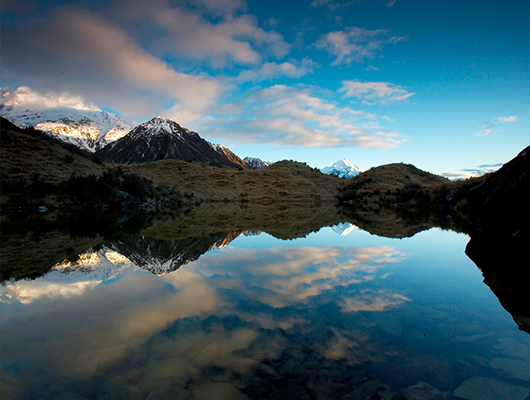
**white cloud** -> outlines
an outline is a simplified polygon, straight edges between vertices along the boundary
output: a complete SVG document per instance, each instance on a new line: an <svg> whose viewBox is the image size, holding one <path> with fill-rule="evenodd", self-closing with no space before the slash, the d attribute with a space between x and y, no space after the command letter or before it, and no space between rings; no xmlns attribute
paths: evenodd
<svg viewBox="0 0 530 400"><path fill-rule="evenodd" d="M202 17L200 10L191 11L184 7L176 7L166 0L155 0L150 2L136 1L131 4L127 2L127 25L142 24L142 34L149 36L149 49L160 55L172 54L202 60L209 60L216 66L220 67L231 61L244 64L255 64L261 61L264 54L271 54L277 57L283 57L290 51L290 47L283 39L282 35L274 31L266 31L258 26L256 18L248 14L238 15L233 12L244 7L243 3L230 9L230 2L202 1L204 14L209 14L214 11L219 20L213 23Z"/></svg>
<svg viewBox="0 0 530 400"><path fill-rule="evenodd" d="M26 109L42 109L65 108L94 111L101 111L95 105L88 103L80 96L72 96L65 92L59 93L50 92L44 95L41 94L27 87L20 87L15 90L10 90L7 88L1 88L2 96L0 103L8 107L11 106L18 106L23 107Z"/></svg>
<svg viewBox="0 0 530 400"><path fill-rule="evenodd" d="M454 172L446 172L441 175L448 178L453 180L466 179L473 177L477 177L497 171L503 164L501 163L491 165L481 165L476 168L468 169L464 169L460 171Z"/></svg>
<svg viewBox="0 0 530 400"><path fill-rule="evenodd" d="M510 116L506 117L501 117L495 118L495 121L498 123L504 123L515 122L519 120L520 119L516 116Z"/></svg>
<svg viewBox="0 0 530 400"><path fill-rule="evenodd" d="M393 0L386 5L389 7L393 7L397 1L398 0Z"/></svg>
<svg viewBox="0 0 530 400"><path fill-rule="evenodd" d="M487 128L483 129L474 133L474 135L479 137L486 136L490 136L496 134L497 132L490 128Z"/></svg>
<svg viewBox="0 0 530 400"><path fill-rule="evenodd" d="M381 127L373 121L374 115L346 107L342 107L317 95L317 88L297 88L284 85L275 85L245 96L237 106L229 107L230 113L225 115L219 112L215 118L207 118L199 122L201 131L208 137L220 137L224 139L233 140L235 144L262 143L278 146L327 147L365 147L386 148L393 147L406 139L398 132L390 132Z"/></svg>
<svg viewBox="0 0 530 400"><path fill-rule="evenodd" d="M257 82L274 79L281 77L296 78L300 78L305 75L312 72L319 65L308 58L306 58L300 63L285 62L280 64L272 62L263 64L259 68L251 70L244 71L237 77L237 81L242 82L248 82L246 81Z"/></svg>
<svg viewBox="0 0 530 400"><path fill-rule="evenodd" d="M363 69L365 71L369 71L367 72L374 71L379 71L379 68L376 67L372 65L369 66Z"/></svg>
<svg viewBox="0 0 530 400"><path fill-rule="evenodd" d="M165 62L150 54L122 30L109 22L88 12L70 9L58 13L52 20L45 24L34 24L21 35L14 31L3 31L3 58L8 60L9 69L17 71L18 76L23 78L33 87L45 93L52 88L59 92L82 93L86 99L101 106L118 110L127 118L140 115L150 117L162 108L166 108L168 103L173 105L174 117L183 123L201 117L216 101L222 90L218 83L204 75L191 75L179 72Z"/></svg>
<svg viewBox="0 0 530 400"><path fill-rule="evenodd" d="M331 55L336 57L331 65L351 64L353 62L361 62L367 58L374 58L378 52L385 44L395 44L408 39L406 36L400 37L389 37L389 31L384 29L372 30L356 27L351 27L341 31L336 31L328 33L320 37L315 44L318 49L325 50Z"/></svg>
<svg viewBox="0 0 530 400"><path fill-rule="evenodd" d="M339 91L345 93L345 97L355 97L363 100L368 104L387 104L406 100L416 93L411 93L400 87L386 82L363 82L346 80L342 81L342 85Z"/></svg>
<svg viewBox="0 0 530 400"><path fill-rule="evenodd" d="M504 128L500 125L507 123L511 123L516 122L519 120L518 116L509 116L505 117L498 117L493 119L493 121L489 121L484 124L485 128L472 134L476 136L480 137L487 136L491 136L503 132Z"/></svg>

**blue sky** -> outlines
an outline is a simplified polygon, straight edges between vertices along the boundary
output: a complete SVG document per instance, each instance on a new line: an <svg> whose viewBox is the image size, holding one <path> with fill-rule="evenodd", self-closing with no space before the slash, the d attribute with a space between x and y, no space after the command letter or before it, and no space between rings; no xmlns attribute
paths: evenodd
<svg viewBox="0 0 530 400"><path fill-rule="evenodd" d="M26 86L43 95L79 98L100 108L115 112L134 125L159 115L171 118L211 141L225 145L241 156L255 156L267 160L294 159L321 168L345 157L363 169L392 162L405 162L439 174L506 162L530 143L530 3L526 1L476 1L360 0L349 1L317 0L302 1L206 0L62 1L2 0L2 87Z"/></svg>

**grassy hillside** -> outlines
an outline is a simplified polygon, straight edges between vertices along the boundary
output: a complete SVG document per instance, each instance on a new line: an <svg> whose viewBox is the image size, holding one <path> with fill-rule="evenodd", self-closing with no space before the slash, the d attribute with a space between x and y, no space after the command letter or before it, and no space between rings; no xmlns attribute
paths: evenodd
<svg viewBox="0 0 530 400"><path fill-rule="evenodd" d="M137 165L122 165L123 171L134 173L151 181L155 187L164 188L167 192L206 201L248 202L266 204L274 202L309 203L336 203L337 187L343 181L339 178L326 175L301 163L290 161L282 161L260 170L245 170L225 167L221 168L208 163L189 162L173 160L165 160Z"/></svg>
<svg viewBox="0 0 530 400"><path fill-rule="evenodd" d="M186 204L195 204L206 201L268 204L278 202L322 204L336 202L337 189L341 179L326 175L301 163L290 161L282 161L262 170L254 170L220 167L210 163L189 162L173 160L164 160L150 163L131 165L101 164L94 155L57 141L38 131L20 129L3 119L0 137L0 174L1 196L0 205L5 209L35 209L38 205L53 208L69 204L81 204L86 208L100 207L104 204L113 207L125 204L146 202L158 205L176 207Z"/></svg>
<svg viewBox="0 0 530 400"><path fill-rule="evenodd" d="M37 184L57 185L66 181L73 175L83 176L92 175L99 176L105 171L105 167L92 159L90 154L74 147L63 144L38 131L20 129L3 120L0 135L0 181L3 191L8 192L31 185L36 189Z"/></svg>
<svg viewBox="0 0 530 400"><path fill-rule="evenodd" d="M401 203L408 201L419 191L430 192L440 185L447 185L451 183L448 179L421 170L409 164L387 164L389 165L378 166L360 174L344 183L340 189L341 194L340 196L341 200L346 201L380 202L388 204Z"/></svg>

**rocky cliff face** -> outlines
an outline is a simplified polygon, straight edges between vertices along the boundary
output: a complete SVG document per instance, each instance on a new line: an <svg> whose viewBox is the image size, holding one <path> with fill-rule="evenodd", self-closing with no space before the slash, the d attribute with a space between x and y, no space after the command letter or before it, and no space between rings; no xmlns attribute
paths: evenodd
<svg viewBox="0 0 530 400"><path fill-rule="evenodd" d="M514 158L480 184L470 189L468 196L468 200L471 216L472 230L479 233L488 231L492 233L530 236L530 146L522 151Z"/></svg>

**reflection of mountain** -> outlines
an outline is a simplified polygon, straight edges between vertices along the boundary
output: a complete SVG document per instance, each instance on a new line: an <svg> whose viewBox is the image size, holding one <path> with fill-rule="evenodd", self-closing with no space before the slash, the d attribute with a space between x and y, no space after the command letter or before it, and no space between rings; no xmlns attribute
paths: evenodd
<svg viewBox="0 0 530 400"><path fill-rule="evenodd" d="M0 285L0 302L9 302L18 301L22 303L30 303L42 297L65 297L80 296L89 288L95 287L104 281L110 280L119 276L134 265L125 257L103 246L99 251L90 250L80 254L74 262L66 260L53 266L46 274L33 280L19 280L7 281Z"/></svg>
<svg viewBox="0 0 530 400"><path fill-rule="evenodd" d="M333 231L341 236L346 236L358 227L348 222L343 222L345 223L340 223L332 226Z"/></svg>
<svg viewBox="0 0 530 400"><path fill-rule="evenodd" d="M243 233L243 231L228 233L222 233L206 237L195 237L176 240L161 240L156 238L143 236L131 236L127 235L120 239L109 244L108 246L126 257L138 266L151 272L157 275L168 273L174 271L183 265L196 260L205 253L211 250L224 247Z"/></svg>
<svg viewBox="0 0 530 400"><path fill-rule="evenodd" d="M530 292L528 288L528 243L502 238L473 237L469 242L466 248L466 254L482 271L484 278L484 282L498 298L502 306L510 313L520 329L530 333Z"/></svg>

